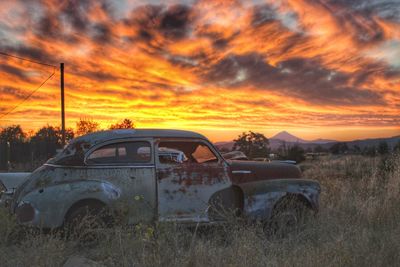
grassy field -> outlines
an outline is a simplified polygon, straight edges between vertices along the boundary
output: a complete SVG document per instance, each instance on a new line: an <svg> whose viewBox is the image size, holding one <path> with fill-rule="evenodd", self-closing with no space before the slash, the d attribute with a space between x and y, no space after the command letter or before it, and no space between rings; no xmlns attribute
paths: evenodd
<svg viewBox="0 0 400 267"><path fill-rule="evenodd" d="M16 234L16 225L5 213L0 215L0 266L61 266L72 255L80 255L106 266L393 266L400 264L400 158L397 154L384 157L345 156L337 158L329 158L303 163L304 177L318 180L322 185L321 209L316 219L308 224L306 228L283 239L265 238L259 226L245 226L240 223L231 223L227 227L217 229L212 232L194 234L194 232L179 228L173 225L163 225L154 229L143 226L137 226L133 229L116 228L111 230L94 246L82 246L76 241L67 241L58 235L23 233Z"/></svg>

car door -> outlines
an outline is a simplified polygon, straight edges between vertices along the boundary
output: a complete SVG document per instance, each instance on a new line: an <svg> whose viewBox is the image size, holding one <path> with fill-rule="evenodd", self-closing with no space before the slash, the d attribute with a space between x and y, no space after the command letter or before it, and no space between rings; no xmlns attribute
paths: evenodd
<svg viewBox="0 0 400 267"><path fill-rule="evenodd" d="M220 158L218 153L205 140L183 139L158 139L155 146L157 172L158 194L158 212L159 220L164 221L199 222L206 222L210 221L207 212L209 208L209 201L211 196L218 191L230 187L231 183L228 177L226 163Z"/></svg>
<svg viewBox="0 0 400 267"><path fill-rule="evenodd" d="M123 221L131 224L144 221L149 222L154 220L156 213L156 185L153 143L151 139L129 139L110 142L98 146L90 152L85 161L90 171L88 177L108 182L118 189L120 193L119 198L113 203L114 209L118 211Z"/></svg>

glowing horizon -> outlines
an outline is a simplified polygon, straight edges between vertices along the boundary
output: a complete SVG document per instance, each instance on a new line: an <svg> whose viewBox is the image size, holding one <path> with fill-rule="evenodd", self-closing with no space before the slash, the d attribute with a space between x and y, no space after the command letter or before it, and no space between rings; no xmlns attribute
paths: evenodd
<svg viewBox="0 0 400 267"><path fill-rule="evenodd" d="M87 117L100 123L102 129L124 118L132 119L138 128L172 128L199 131L214 141L230 141L244 131L250 130L264 133L268 137L285 130L303 139L323 139L348 140L400 135L400 6L390 1L326 1L287 0L279 1L152 1L150 5L137 1L63 1L45 0L34 2L20 1L0 2L0 51L51 64L65 62L66 126L74 128L78 118ZM54 69L11 58L0 56L0 116L10 110L52 73ZM0 120L0 128L19 123L25 130L36 130L46 124L60 126L59 73L57 68L54 77L28 100L9 115Z"/></svg>

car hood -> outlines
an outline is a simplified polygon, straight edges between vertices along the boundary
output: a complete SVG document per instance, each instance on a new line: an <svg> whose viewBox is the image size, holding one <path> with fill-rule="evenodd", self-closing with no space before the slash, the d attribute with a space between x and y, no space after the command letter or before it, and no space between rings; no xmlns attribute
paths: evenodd
<svg viewBox="0 0 400 267"><path fill-rule="evenodd" d="M51 168L50 168L45 165L43 165L31 173L27 175L25 179L18 186L15 191L11 205L12 210L14 209L16 204L18 203L23 196L39 187L43 184L43 182L51 180L49 173L49 172Z"/></svg>
<svg viewBox="0 0 400 267"><path fill-rule="evenodd" d="M296 179L301 178L301 173L300 169L296 165L284 163L274 162L245 161L239 161L233 160L228 162L230 166L230 175L233 183L235 184L251 182L263 180L280 179Z"/></svg>
<svg viewBox="0 0 400 267"><path fill-rule="evenodd" d="M15 189L25 181L30 174L31 173L24 172L21 172L17 173L0 173L0 183L2 183L8 191L9 190L13 190Z"/></svg>

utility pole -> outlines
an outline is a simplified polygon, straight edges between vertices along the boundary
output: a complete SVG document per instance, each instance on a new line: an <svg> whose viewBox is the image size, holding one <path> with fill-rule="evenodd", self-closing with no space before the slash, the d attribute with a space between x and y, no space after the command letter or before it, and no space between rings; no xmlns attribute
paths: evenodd
<svg viewBox="0 0 400 267"><path fill-rule="evenodd" d="M10 143L8 140L6 143L6 156L7 162L6 160L7 167L7 171L8 173L11 169L11 159L10 161L11 155L11 148Z"/></svg>
<svg viewBox="0 0 400 267"><path fill-rule="evenodd" d="M62 145L64 148L66 139L65 132L65 108L64 89L64 63L60 63L60 77L61 95L61 110L62 128Z"/></svg>

